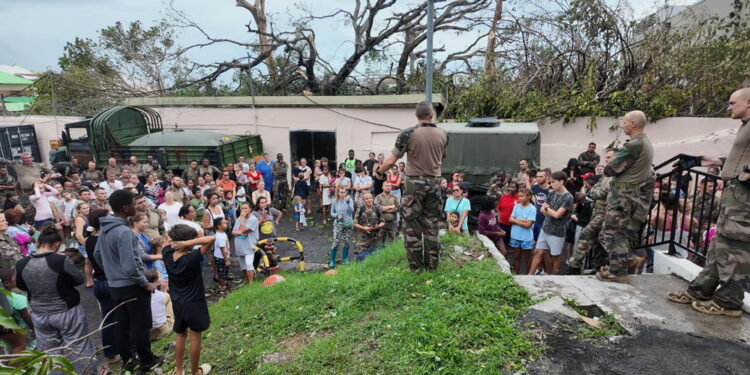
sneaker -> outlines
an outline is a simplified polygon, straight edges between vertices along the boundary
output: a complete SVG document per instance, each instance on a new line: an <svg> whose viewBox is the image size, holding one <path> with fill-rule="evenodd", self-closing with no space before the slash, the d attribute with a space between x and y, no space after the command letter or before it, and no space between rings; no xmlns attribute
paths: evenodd
<svg viewBox="0 0 750 375"><path fill-rule="evenodd" d="M609 270L603 270L596 273L596 279L600 281L606 282L629 283L629 279L627 275L620 276L610 273Z"/></svg>
<svg viewBox="0 0 750 375"><path fill-rule="evenodd" d="M698 300L685 291L672 291L667 293L667 298L671 301L676 303L685 304L691 304Z"/></svg>
<svg viewBox="0 0 750 375"><path fill-rule="evenodd" d="M714 300L704 301L696 301L698 300L692 302L691 306L695 310L702 313L712 315L723 315L733 317L741 317L742 313L742 309L734 310L725 308L717 304Z"/></svg>
<svg viewBox="0 0 750 375"><path fill-rule="evenodd" d="M152 358L152 360L146 363L141 363L139 369L140 374L145 374L153 370L158 367L164 363L164 358L160 356L154 355Z"/></svg>

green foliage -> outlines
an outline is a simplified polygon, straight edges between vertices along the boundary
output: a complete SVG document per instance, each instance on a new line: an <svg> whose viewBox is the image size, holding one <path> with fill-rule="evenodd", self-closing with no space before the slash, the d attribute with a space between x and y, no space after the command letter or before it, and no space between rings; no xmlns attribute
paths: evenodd
<svg viewBox="0 0 750 375"><path fill-rule="evenodd" d="M540 354L541 348L516 326L517 319L532 302L527 293L514 282L512 276L498 272L492 261L468 262L460 269L448 261L444 261L437 272L414 273L408 272L402 243L394 243L359 263L337 268L337 275L309 274L285 274L286 282L265 288L258 283L239 289L209 308L212 320L211 328L204 335L202 362L210 362L218 373L297 374L343 373L352 374L478 374L522 371L526 362ZM272 352L278 358L287 358L279 363L267 363ZM459 242L458 238L450 238L447 243Z"/></svg>
<svg viewBox="0 0 750 375"><path fill-rule="evenodd" d="M678 28L660 24L644 27L619 20L598 0L575 0L556 19L533 25L541 29L564 25L572 27L588 43L580 46L569 40L558 43L564 47L575 45L575 51L549 53L546 48L531 49L527 57L538 63L532 67L542 67L537 72L514 69L498 69L492 74L479 77L451 103L444 116L464 121L471 117L494 116L522 121L533 121L547 117L568 120L574 117L592 117L588 127L596 128L595 116L620 116L628 110L641 109L652 119L676 116L725 116L726 100L733 91L746 85L750 64L750 28L741 15L749 0L734 0L735 11L723 19L691 19ZM545 40L555 47L555 33L550 33ZM619 35L633 41L626 44L616 42Z"/></svg>

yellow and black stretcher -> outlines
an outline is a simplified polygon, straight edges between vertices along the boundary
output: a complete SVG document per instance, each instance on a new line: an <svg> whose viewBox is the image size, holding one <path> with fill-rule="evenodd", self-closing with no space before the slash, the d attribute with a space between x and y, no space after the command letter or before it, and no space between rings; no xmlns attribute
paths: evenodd
<svg viewBox="0 0 750 375"><path fill-rule="evenodd" d="M269 238L258 241L253 247L253 250L257 253L261 254L261 262L265 269L270 268L270 261L267 255L263 249L263 245L269 241L278 242L290 242L297 248L299 255L297 256L279 257L277 262L282 262L299 260L299 271L303 273L305 269L304 254L304 249L302 243L299 241L289 237L278 237L274 238ZM263 270L259 268L257 271L262 272Z"/></svg>

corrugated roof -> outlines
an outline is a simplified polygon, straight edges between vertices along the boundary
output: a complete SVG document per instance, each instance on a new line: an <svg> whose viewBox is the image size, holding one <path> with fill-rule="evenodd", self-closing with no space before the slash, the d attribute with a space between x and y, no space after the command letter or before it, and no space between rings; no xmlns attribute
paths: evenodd
<svg viewBox="0 0 750 375"><path fill-rule="evenodd" d="M358 96L256 96L254 102L255 107L297 107L320 106L349 107L367 107L394 106L399 107L412 106L425 99L423 94L411 94L409 95L382 95ZM127 100L127 105L142 105L155 107L162 106L237 106L248 107L253 105L253 97L247 96L237 96L235 97L151 97L131 98ZM444 107L443 97L439 94L433 94L433 104Z"/></svg>
<svg viewBox="0 0 750 375"><path fill-rule="evenodd" d="M29 80L19 77L0 71L0 84L13 85L31 85L33 82Z"/></svg>

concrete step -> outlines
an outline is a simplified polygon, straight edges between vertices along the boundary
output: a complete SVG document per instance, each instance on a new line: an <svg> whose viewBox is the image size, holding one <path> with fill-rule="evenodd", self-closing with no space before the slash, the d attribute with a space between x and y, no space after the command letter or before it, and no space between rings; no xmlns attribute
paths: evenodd
<svg viewBox="0 0 750 375"><path fill-rule="evenodd" d="M531 307L546 312L570 313L571 309L563 305L563 299L574 299L578 305L596 305L604 311L615 315L622 326L632 334L653 327L703 336L715 337L750 344L750 315L746 314L739 318L706 315L696 312L688 305L676 304L665 298L668 291L686 290L687 282L675 276L669 275L643 274L645 275L631 275L629 284L599 282L594 276L515 276L515 280L528 291L533 298L557 297Z"/></svg>

